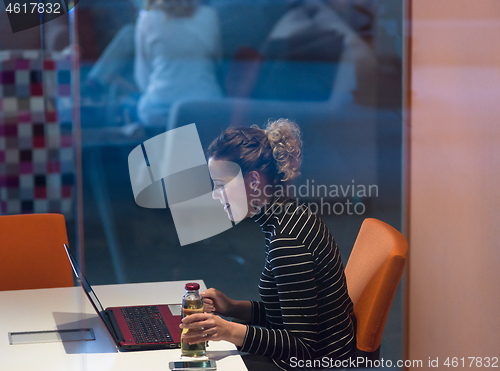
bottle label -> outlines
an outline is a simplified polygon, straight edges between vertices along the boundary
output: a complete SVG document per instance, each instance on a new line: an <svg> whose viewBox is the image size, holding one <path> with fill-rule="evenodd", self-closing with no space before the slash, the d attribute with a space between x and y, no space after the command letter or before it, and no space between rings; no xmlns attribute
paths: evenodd
<svg viewBox="0 0 500 371"><path fill-rule="evenodd" d="M183 308L183 314L182 316L183 318L189 315L197 313L204 313L204 311L203 307L201 308L192 309L188 308Z"/></svg>

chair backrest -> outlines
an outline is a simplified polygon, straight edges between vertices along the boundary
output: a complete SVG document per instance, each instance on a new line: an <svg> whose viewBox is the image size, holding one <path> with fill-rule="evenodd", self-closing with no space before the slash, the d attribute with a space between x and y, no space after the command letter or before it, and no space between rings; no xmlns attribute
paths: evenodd
<svg viewBox="0 0 500 371"><path fill-rule="evenodd" d="M408 243L401 233L389 225L377 219L368 218L364 220L345 269L348 291L354 305L354 310L357 320L357 347L359 351L370 354L377 360L383 333L389 311L405 266L408 250Z"/></svg>
<svg viewBox="0 0 500 371"><path fill-rule="evenodd" d="M72 269L63 246L64 243L68 244L64 215L56 214L27 214L24 215L0 216L0 290L13 290L60 287L69 287L74 286Z"/></svg>

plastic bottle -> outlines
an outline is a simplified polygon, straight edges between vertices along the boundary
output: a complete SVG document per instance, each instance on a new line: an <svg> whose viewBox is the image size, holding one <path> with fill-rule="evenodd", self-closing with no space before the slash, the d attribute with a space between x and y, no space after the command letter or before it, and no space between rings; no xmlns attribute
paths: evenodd
<svg viewBox="0 0 500 371"><path fill-rule="evenodd" d="M198 291L200 287L198 283L188 283L185 285L186 293L183 297L182 302L182 318L195 313L204 313L202 299ZM187 329L183 329L181 337L181 355L186 356L193 357L204 356L206 351L206 342L199 343L195 344L190 344L184 341L184 334L190 330Z"/></svg>

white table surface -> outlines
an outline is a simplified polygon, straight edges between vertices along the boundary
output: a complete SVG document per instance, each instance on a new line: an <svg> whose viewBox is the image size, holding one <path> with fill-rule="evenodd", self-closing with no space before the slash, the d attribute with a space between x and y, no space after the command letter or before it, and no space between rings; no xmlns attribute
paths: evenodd
<svg viewBox="0 0 500 371"><path fill-rule="evenodd" d="M118 352L108 332L80 287L67 288L7 291L0 292L0 370L12 371L25 370L75 371L126 370L169 370L168 361L181 360L180 349L127 352ZM104 308L114 306L165 304L179 303L185 292L184 287L185 281L93 286L95 292ZM82 328L94 328L96 341L60 342L10 345L8 336L9 332L39 331ZM227 342L209 342L207 357L216 360L218 371L230 371L247 370L234 345ZM206 289L203 280L192 280L201 284L201 290Z"/></svg>

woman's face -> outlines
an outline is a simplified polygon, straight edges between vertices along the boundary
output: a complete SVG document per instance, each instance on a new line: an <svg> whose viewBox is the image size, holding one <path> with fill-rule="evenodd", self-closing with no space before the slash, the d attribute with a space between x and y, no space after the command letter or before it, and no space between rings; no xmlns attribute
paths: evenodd
<svg viewBox="0 0 500 371"><path fill-rule="evenodd" d="M240 168L236 163L227 161L210 158L208 162L209 172L214 184L214 188L212 193L212 197L220 201L228 215L229 219L237 223L249 216L250 216L249 201L248 196L250 187L245 181Z"/></svg>

